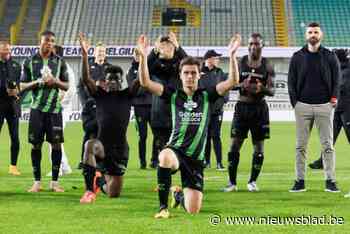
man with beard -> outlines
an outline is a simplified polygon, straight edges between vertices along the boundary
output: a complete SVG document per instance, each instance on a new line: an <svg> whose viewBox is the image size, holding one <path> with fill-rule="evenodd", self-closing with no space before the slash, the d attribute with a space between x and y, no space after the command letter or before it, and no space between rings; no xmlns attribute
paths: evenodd
<svg viewBox="0 0 350 234"><path fill-rule="evenodd" d="M232 141L230 150L228 154L228 164L229 182L228 186L224 188L224 192L237 191L237 184L236 180L238 167L240 159L240 150L244 141L248 135L249 130L251 133L253 146L254 150L252 159L250 179L247 184L247 191L254 192L259 190L256 182L262 168L264 157L264 140L270 138L269 117L269 111L268 106L265 100L265 96L274 96L274 87L273 80L275 73L273 68L266 58L262 57L263 39L259 33L252 33L249 39L248 44L249 55L243 57L240 62L240 72L239 99L236 105L232 123L231 134Z"/></svg>
<svg viewBox="0 0 350 234"><path fill-rule="evenodd" d="M334 115L333 126L333 142L335 146L335 144L338 137L342 128L343 128L348 141L350 144L350 64L348 56L350 51L343 49L336 49L334 51L337 56L338 60L340 61L341 67L342 78L340 84L340 93ZM323 169L322 154L321 152L321 157L309 165L310 168L315 169Z"/></svg>
<svg viewBox="0 0 350 234"><path fill-rule="evenodd" d="M323 162L325 174L325 192L339 192L335 180L335 153L333 145L333 125L334 109L337 104L337 99L339 90L340 68L339 62L335 54L321 45L323 34L319 23L311 23L307 26L305 35L307 44L293 55L290 62L288 77L288 89L290 100L295 112L297 141L296 144L296 162L295 166L296 176L296 180L290 192L305 192L305 176L306 166L307 146L312 128L314 122L317 127L322 148Z"/></svg>
<svg viewBox="0 0 350 234"><path fill-rule="evenodd" d="M40 37L40 45L39 52L24 61L21 82L21 90L32 90L32 102L30 114L28 133L29 141L32 145L31 155L33 171L35 181L28 192L41 192L41 172L42 144L46 134L46 140L51 144L52 150L51 156L52 164L52 180L49 185L51 190L55 192L65 192L58 184L59 171L62 157L61 145L64 141L63 134L62 109L59 94L60 90L66 91L69 89L67 67L65 61L60 57L56 55L54 51L55 41L55 34L50 31L44 31Z"/></svg>

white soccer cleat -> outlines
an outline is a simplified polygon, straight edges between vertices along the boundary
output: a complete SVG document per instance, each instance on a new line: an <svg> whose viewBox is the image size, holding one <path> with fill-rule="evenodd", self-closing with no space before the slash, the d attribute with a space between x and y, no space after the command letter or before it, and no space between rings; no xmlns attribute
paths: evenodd
<svg viewBox="0 0 350 234"><path fill-rule="evenodd" d="M238 189L237 185L236 185L229 183L224 189L223 187L223 192L229 192L238 191Z"/></svg>
<svg viewBox="0 0 350 234"><path fill-rule="evenodd" d="M256 186L256 182L252 181L254 182L251 182L247 184L247 188L249 192L255 192L259 191L259 189L257 185Z"/></svg>

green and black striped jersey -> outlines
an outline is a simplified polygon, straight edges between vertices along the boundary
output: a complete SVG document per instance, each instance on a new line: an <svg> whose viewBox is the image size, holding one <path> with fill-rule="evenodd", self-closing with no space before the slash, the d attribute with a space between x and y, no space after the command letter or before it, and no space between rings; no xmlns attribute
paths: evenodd
<svg viewBox="0 0 350 234"><path fill-rule="evenodd" d="M217 92L215 86L207 89L198 89L193 96L189 96L181 89L174 89L169 86L165 86L161 97L170 101L172 118L172 132L169 140L167 144L167 147L175 149L179 151L183 154L195 160L204 160L204 154L207 137L208 126L209 122L209 108L210 102L214 102L217 98L221 97Z"/></svg>
<svg viewBox="0 0 350 234"><path fill-rule="evenodd" d="M45 68L47 70L49 69L54 77L64 82L68 82L67 66L64 60L60 57L55 55L51 55L48 59L43 59L38 53L24 61L22 73L21 82L29 82L37 80L42 78L42 74ZM45 86L43 87L37 87L32 90L32 101L31 108L39 110L43 112L52 113L61 113L62 109L59 96L59 88L50 88Z"/></svg>

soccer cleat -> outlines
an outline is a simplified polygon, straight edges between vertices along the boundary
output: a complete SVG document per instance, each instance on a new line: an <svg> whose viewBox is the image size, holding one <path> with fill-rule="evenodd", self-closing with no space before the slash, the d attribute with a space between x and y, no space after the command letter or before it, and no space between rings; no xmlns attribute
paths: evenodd
<svg viewBox="0 0 350 234"><path fill-rule="evenodd" d="M16 165L11 165L10 164L8 173L12 175L17 176L21 175L21 174L18 170Z"/></svg>
<svg viewBox="0 0 350 234"><path fill-rule="evenodd" d="M86 191L82 197L81 196L80 203L83 204L88 204L92 203L96 201L96 194L94 192L90 191Z"/></svg>
<svg viewBox="0 0 350 234"><path fill-rule="evenodd" d="M217 165L216 169L219 171L224 171L225 169L225 168L222 163L217 163Z"/></svg>
<svg viewBox="0 0 350 234"><path fill-rule="evenodd" d="M94 177L93 188L93 192L96 194L98 194L101 190L100 186L98 184L98 180L103 176L101 172L97 171L96 172Z"/></svg>
<svg viewBox="0 0 350 234"><path fill-rule="evenodd" d="M154 218L159 219L166 219L170 217L170 213L169 213L168 209L164 208L165 209L161 209L158 213L155 214Z"/></svg>
<svg viewBox="0 0 350 234"><path fill-rule="evenodd" d="M331 180L326 180L326 186L325 191L328 192L337 193L341 191L337 188L336 182L334 182Z"/></svg>
<svg viewBox="0 0 350 234"><path fill-rule="evenodd" d="M27 192L36 193L42 191L41 185L40 181L34 181L34 182L31 188L27 190Z"/></svg>
<svg viewBox="0 0 350 234"><path fill-rule="evenodd" d="M288 191L291 192L304 192L306 191L305 186L304 180L296 180L293 187Z"/></svg>
<svg viewBox="0 0 350 234"><path fill-rule="evenodd" d="M229 183L224 189L223 187L223 192L229 192L238 191L238 189L237 185Z"/></svg>
<svg viewBox="0 0 350 234"><path fill-rule="evenodd" d="M211 167L211 166L210 162L205 162L204 168L205 166L206 169L210 169Z"/></svg>
<svg viewBox="0 0 350 234"><path fill-rule="evenodd" d="M344 195L344 198L350 198L350 192L348 192L348 193Z"/></svg>
<svg viewBox="0 0 350 234"><path fill-rule="evenodd" d="M171 201L171 206L169 207L173 208L177 208L180 204L181 202L179 198L180 193L182 193L182 189L178 186L173 186L170 188L172 200Z"/></svg>
<svg viewBox="0 0 350 234"><path fill-rule="evenodd" d="M59 185L57 181L51 181L49 185L49 187L51 191L60 193L64 192L64 189L61 187Z"/></svg>
<svg viewBox="0 0 350 234"><path fill-rule="evenodd" d="M258 186L257 186L255 181L253 181L247 184L247 188L249 192L255 192L259 191L259 190Z"/></svg>

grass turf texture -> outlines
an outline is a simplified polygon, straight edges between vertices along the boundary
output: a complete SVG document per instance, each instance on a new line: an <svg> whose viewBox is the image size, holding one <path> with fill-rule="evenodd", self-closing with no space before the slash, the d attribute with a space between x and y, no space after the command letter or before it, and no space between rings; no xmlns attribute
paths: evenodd
<svg viewBox="0 0 350 234"><path fill-rule="evenodd" d="M227 173L209 169L205 171L205 185L203 205L200 214L194 216L184 213L182 209L169 209L172 216L169 220L154 220L153 215L158 211L158 194L153 191L156 186L156 170L140 170L137 151L137 136L133 123L129 125L128 135L130 150L130 158L121 199L110 199L99 193L96 203L91 205L82 205L78 203L84 189L81 171L76 169L80 156L82 132L80 123L69 123L65 130L65 147L71 165L74 169L73 174L63 177L59 180L67 192L58 195L47 191L50 177L44 177L50 169L47 153L47 144L43 148L42 173L44 191L38 194L32 194L25 192L33 182L30 158L30 146L27 142L27 124L20 124L21 149L18 165L22 175L18 177L7 175L9 160L9 138L5 124L0 137L0 233L7 233L161 233L230 233L234 232L249 233L344 233L350 229L349 199L342 198L344 194L350 188L349 173L350 161L348 157L350 149L342 132L336 145L337 159L336 171L338 184L343 192L336 194L324 192L324 176L321 170L314 171L308 170L306 176L307 193L288 193L294 181L295 135L295 123L272 123L271 128L272 139L268 140L265 149L265 160L262 173L258 182L261 191L256 193L247 193L246 184L249 177L252 151L250 139L246 141L242 149L238 177L239 192L233 193L224 193L220 191L227 183ZM305 216L330 216L343 217L345 224L341 225L232 225L225 224L224 218L231 216L245 217L250 216L258 218L269 215L274 217ZM315 129L310 139L308 164L319 155L319 143ZM227 167L226 154L229 148L229 139L230 123L224 123L222 128L224 159ZM215 226L209 224L209 218L214 214L219 214L222 218L221 223ZM150 159L151 139L148 139L147 160ZM173 184L180 184L179 172L173 178ZM212 156L212 169L215 164L214 154Z"/></svg>

